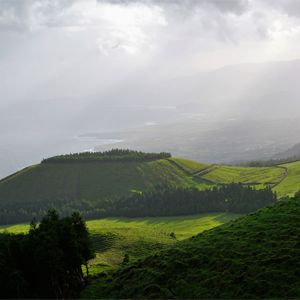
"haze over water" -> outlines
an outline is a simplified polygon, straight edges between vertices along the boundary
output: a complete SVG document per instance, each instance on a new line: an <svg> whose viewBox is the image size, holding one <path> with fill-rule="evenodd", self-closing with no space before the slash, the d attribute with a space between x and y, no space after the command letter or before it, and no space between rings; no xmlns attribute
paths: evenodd
<svg viewBox="0 0 300 300"><path fill-rule="evenodd" d="M152 107L152 108L132 106L127 106L126 109L122 107L111 107L98 111L97 124L91 126L89 117L85 120L80 120L79 125L72 124L63 129L64 125L60 124L61 130L51 130L51 125L35 130L22 129L22 123L19 123L18 129L13 132L8 131L7 133L3 130L0 140L0 179L9 175L21 169L34 164L40 163L42 159L57 155L89 151L93 151L95 146L110 144L112 148L117 148L120 140L114 139L98 139L91 137L80 137L80 135L91 132L106 132L112 130L122 129L143 126L154 126L164 121L168 121L183 118L183 113L177 111L172 107ZM132 117L125 121L119 118L120 111L124 112ZM65 118L71 117L66 113ZM111 122L104 115L108 115ZM52 124L49 120L47 123ZM44 118L48 118L45 114Z"/></svg>
<svg viewBox="0 0 300 300"><path fill-rule="evenodd" d="M171 1L145 0L83 0L61 1L31 0L10 0L0 2L0 178L49 156L93 149L100 141L77 139L80 134L149 125L181 118L185 112L172 109L166 110L162 107L189 107L189 114L195 107L195 113L226 113L229 119L266 118L298 118L300 91L299 87L300 65L299 43L300 37L300 1L296 0L175 0ZM208 138L222 128L215 128L209 121L204 124ZM204 146L205 139L196 148L199 153L210 152L211 146ZM240 142L221 132L224 143ZM182 144L187 144L198 139L196 134ZM162 106L161 110L151 111L151 106ZM108 106L118 107L112 111ZM187 129L179 128L179 133Z"/></svg>

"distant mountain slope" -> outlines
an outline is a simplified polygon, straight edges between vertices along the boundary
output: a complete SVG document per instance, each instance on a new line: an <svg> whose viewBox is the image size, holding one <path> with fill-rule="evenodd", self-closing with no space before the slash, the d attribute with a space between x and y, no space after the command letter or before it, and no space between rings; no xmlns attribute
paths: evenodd
<svg viewBox="0 0 300 300"><path fill-rule="evenodd" d="M299 155L300 153L300 143L299 143L288 149L287 150L280 153L275 154L272 158L275 159L279 159L284 158L291 157L295 155Z"/></svg>
<svg viewBox="0 0 300 300"><path fill-rule="evenodd" d="M93 103L110 103L132 105L180 105L188 103L198 103L202 104L199 108L203 111L213 110L214 111L218 110L222 111L228 104L237 101L242 104L248 100L251 102L256 103L258 99L272 93L289 92L295 92L299 93L300 60L275 62L273 61L261 63L251 63L231 65L206 72L200 72L194 75L167 80L149 80L149 77L145 75L140 76L138 86L134 80L130 80L122 85L119 85L114 91L110 90L108 94L102 93L96 94L86 98ZM118 97L121 93L124 97Z"/></svg>
<svg viewBox="0 0 300 300"><path fill-rule="evenodd" d="M300 262L299 243L300 229L298 225L300 221L300 197L276 203L273 205L210 230L201 233L187 240L182 241L151 254L146 258L122 267L108 275L101 277L81 294L81 299L97 299L101 298L120 299L152 299L156 298L169 299L262 299L266 298L287 299L300 297Z"/></svg>

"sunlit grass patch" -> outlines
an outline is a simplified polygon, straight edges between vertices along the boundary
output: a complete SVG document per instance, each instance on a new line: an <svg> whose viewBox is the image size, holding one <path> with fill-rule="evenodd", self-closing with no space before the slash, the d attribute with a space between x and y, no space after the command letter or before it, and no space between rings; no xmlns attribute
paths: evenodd
<svg viewBox="0 0 300 300"><path fill-rule="evenodd" d="M192 174L198 172L211 166L210 164L206 164L186 159L174 158L169 158L168 160L172 161L186 171Z"/></svg>
<svg viewBox="0 0 300 300"><path fill-rule="evenodd" d="M87 224L90 230L100 230L104 228L108 231L111 227L115 230L118 228L138 228L151 229L159 232L163 232L169 235L170 233L174 232L178 240L181 240L197 234L202 231L218 226L231 220L233 220L241 216L237 214L219 213L213 213L209 214L201 214L188 216L168 217L159 217L137 218L110 218L92 221L88 221Z"/></svg>
<svg viewBox="0 0 300 300"><path fill-rule="evenodd" d="M228 166L216 166L212 171L202 176L202 178L212 181L216 183L228 184L232 182L238 183L239 182L250 185L254 183L264 184L265 183L270 183L270 184L278 182L285 174L285 170L281 168L273 167L251 168L240 167Z"/></svg>
<svg viewBox="0 0 300 300"><path fill-rule="evenodd" d="M288 168L288 175L279 185L274 188L274 191L276 191L279 197L287 195L291 197L294 196L294 193L300 190L300 161L295 162L287 164L280 165L287 168Z"/></svg>
<svg viewBox="0 0 300 300"><path fill-rule="evenodd" d="M194 236L163 248L162 250L151 253L146 257L128 264L117 269L96 281L81 294L80 298L96 299L100 298L121 299L149 299L156 298L185 299L278 299L298 299L300 295L299 288L300 256L298 251L300 230L298 226L299 222L300 198L282 201L210 230L206 230ZM227 215L219 215L213 221L220 221Z"/></svg>
<svg viewBox="0 0 300 300"><path fill-rule="evenodd" d="M29 231L30 227L29 223L23 223L25 224L20 224L10 225L12 224L6 225L0 225L0 233L6 231L13 233L20 233L24 232L25 233Z"/></svg>

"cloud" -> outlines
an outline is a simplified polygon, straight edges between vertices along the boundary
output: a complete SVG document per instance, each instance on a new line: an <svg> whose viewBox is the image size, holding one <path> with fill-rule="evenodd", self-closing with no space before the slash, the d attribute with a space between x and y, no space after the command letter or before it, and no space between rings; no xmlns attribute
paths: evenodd
<svg viewBox="0 0 300 300"><path fill-rule="evenodd" d="M18 31L22 31L31 30L35 31L41 27L47 26L47 22L51 22L51 20L55 20L62 12L71 7L77 0L63 0L59 1L55 0L51 1L35 0L25 0L21 1L15 0L5 0L0 2L0 29L8 29Z"/></svg>
<svg viewBox="0 0 300 300"><path fill-rule="evenodd" d="M240 14L246 11L248 6L248 0L170 0L166 1L156 0L96 0L100 3L121 4L132 4L141 3L147 5L155 5L160 6L165 8L172 7L179 7L185 11L192 11L196 9L194 8L204 7L204 8L209 6L213 7L217 9L223 13L229 13Z"/></svg>
<svg viewBox="0 0 300 300"><path fill-rule="evenodd" d="M148 44L148 39L146 35L142 33L142 31L138 28L132 27L111 31L107 34L103 33L102 36L97 39L97 45L103 54L108 55L112 52L121 49L130 54L136 54L141 50L144 45Z"/></svg>
<svg viewBox="0 0 300 300"><path fill-rule="evenodd" d="M273 1L265 0L261 0L261 2L265 4L267 6L282 12L288 15L289 16L300 18L300 1L298 0L271 0Z"/></svg>
<svg viewBox="0 0 300 300"><path fill-rule="evenodd" d="M195 73L200 69L210 69L243 62L255 62L267 60L281 60L299 58L300 23L297 17L300 1L256 0L89 0L0 0L0 78L2 85L0 92L0 97L19 97L46 94L50 96L74 94L82 95L97 92L111 87L132 77L137 82L151 78L159 78L163 80Z"/></svg>

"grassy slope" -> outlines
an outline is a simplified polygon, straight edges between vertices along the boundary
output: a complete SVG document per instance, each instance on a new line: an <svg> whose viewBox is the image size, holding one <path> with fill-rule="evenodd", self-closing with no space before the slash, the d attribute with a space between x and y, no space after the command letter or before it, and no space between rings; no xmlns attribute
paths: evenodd
<svg viewBox="0 0 300 300"><path fill-rule="evenodd" d="M96 247L97 257L89 262L94 265L89 269L91 274L96 273L113 268L122 262L125 252L130 255L131 260L141 258L149 254L149 252L160 249L165 246L192 236L203 231L220 225L231 220L238 218L241 215L221 213L205 214L189 216L157 218L111 218L91 221L87 221L87 225L91 233L92 238ZM6 230L13 233L26 232L30 229L28 224L17 224L19 225L0 226L0 232ZM170 237L171 232L175 233L176 239Z"/></svg>
<svg viewBox="0 0 300 300"><path fill-rule="evenodd" d="M153 253L138 262L132 263L98 279L96 283L89 287L81 294L81 298L125 298L137 299L152 298L209 299L213 298L230 299L293 298L300 298L300 256L299 247L300 229L298 225L300 221L300 198L280 202L268 207L210 230L205 231L191 238L166 247L160 251Z"/></svg>
<svg viewBox="0 0 300 300"><path fill-rule="evenodd" d="M267 184L277 182L284 176L285 170L277 167L265 168L249 168L209 165L183 159L174 158L167 160L160 160L152 162L113 163L61 164L40 164L29 167L14 174L7 178L0 181L0 203L11 203L32 200L42 201L46 199L67 198L72 200L77 199L83 199L92 200L118 197L122 195L129 195L134 192L147 190L152 186L160 183L166 180L177 186L195 186L201 189L209 188L216 185L234 182L241 182L251 185L256 182L255 189L264 188ZM298 182L300 181L300 162L284 165L289 168L289 175L275 189L281 198L286 194L292 195L299 190Z"/></svg>
<svg viewBox="0 0 300 300"><path fill-rule="evenodd" d="M73 199L77 197L77 186L79 170L79 165L75 164L64 164L60 165L48 164L39 164L20 172L16 173L14 177L0 182L0 202L10 202L15 200L24 201L34 199L57 198L57 196L62 197L66 197Z"/></svg>
<svg viewBox="0 0 300 300"><path fill-rule="evenodd" d="M267 182L277 182L283 177L285 170L281 168L247 168L209 165L183 159L173 158L169 160L161 160L150 162L112 163L62 164L41 164L32 166L14 174L8 178L0 181L0 202L4 202L23 201L35 199L41 201L47 198L51 199L62 198L95 200L93 199L112 198L123 194L129 195L136 191L142 191L147 190L152 186L167 180L175 185L185 187L192 186L196 186L200 189L204 189L219 184L235 182L242 182L246 184L257 183L261 184L256 188L263 188ZM290 171L289 177L296 177L290 180L291 184L296 183L298 174L297 167L300 171L300 163L295 163L294 168ZM279 186L287 184L286 178ZM286 189L289 192L288 188L283 188L283 193Z"/></svg>
<svg viewBox="0 0 300 300"><path fill-rule="evenodd" d="M294 196L294 193L300 190L300 161L295 162L287 164L280 165L288 168L288 175L279 185L274 188L274 191L276 191L279 197L287 195L291 197L292 196Z"/></svg>
<svg viewBox="0 0 300 300"><path fill-rule="evenodd" d="M189 173L191 174L199 172L207 168L211 167L211 165L197 162L191 160L175 158L169 158L168 160L173 162Z"/></svg>
<svg viewBox="0 0 300 300"><path fill-rule="evenodd" d="M149 189L152 186L167 180L176 185L182 186L201 185L206 186L201 180L194 180L192 176L187 176L185 172L172 163L166 160L160 160L153 162L111 163L95 163L79 164L42 164L36 165L14 174L8 179L0 181L0 202L24 201L33 199L42 200L47 198L51 199L62 198L66 197L70 199L84 199L93 200L99 198L119 196L123 194L129 195L135 190L140 191Z"/></svg>
<svg viewBox="0 0 300 300"><path fill-rule="evenodd" d="M278 182L285 174L285 170L281 168L272 167L254 168L245 168L230 166L215 166L212 171L202 176L202 178L218 183L225 183L225 184L233 182L241 182L247 184L256 183L254 184L274 183Z"/></svg>
<svg viewBox="0 0 300 300"><path fill-rule="evenodd" d="M167 180L176 185L181 186L189 186L194 184L192 178L185 175L185 173L167 160L158 160L158 161L143 163L138 162L126 163L113 163L91 164L84 164L83 171L81 193L81 198L86 199L90 199L105 197L119 196L123 194L129 195L134 190L141 191L146 190L155 185Z"/></svg>

